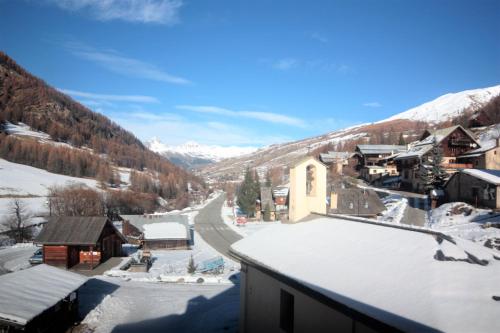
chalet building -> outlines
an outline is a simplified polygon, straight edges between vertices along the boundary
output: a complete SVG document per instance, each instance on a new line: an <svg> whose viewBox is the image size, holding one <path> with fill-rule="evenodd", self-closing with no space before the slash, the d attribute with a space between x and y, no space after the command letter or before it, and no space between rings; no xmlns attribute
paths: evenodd
<svg viewBox="0 0 500 333"><path fill-rule="evenodd" d="M189 226L176 222L159 222L161 223L144 224L144 233L142 242L144 250L156 250L160 249L173 250L188 250L191 239L191 235Z"/></svg>
<svg viewBox="0 0 500 333"><path fill-rule="evenodd" d="M78 320L78 289L88 280L85 276L42 264L34 267L0 276L0 332L64 332Z"/></svg>
<svg viewBox="0 0 500 333"><path fill-rule="evenodd" d="M319 157L320 161L329 166L331 170L333 170L338 174L343 174L343 169L350 164L350 159L353 157L354 153L348 152L337 152L331 151L327 153L321 153Z"/></svg>
<svg viewBox="0 0 500 333"><path fill-rule="evenodd" d="M255 233L231 245L231 253L241 260L240 289L240 333L279 332L364 332L500 332L500 322L498 315L498 278L500 270L493 253L479 248L472 242L465 240L456 241L450 237L432 231L400 226L355 218L333 218L317 216L311 220L290 225L280 225L264 233Z"/></svg>
<svg viewBox="0 0 500 333"><path fill-rule="evenodd" d="M500 138L497 138L496 140L483 143L481 148L475 149L467 152L457 157L457 163L469 164L478 169L500 170Z"/></svg>
<svg viewBox="0 0 500 333"><path fill-rule="evenodd" d="M83 267L87 264L94 267L112 257L118 256L122 256L122 244L127 242L123 235L116 229L111 221L106 217L90 217L70 216L52 217L35 240L35 243L43 245L43 262L48 265L69 268L82 263Z"/></svg>
<svg viewBox="0 0 500 333"><path fill-rule="evenodd" d="M459 201L466 202L477 207L486 207L498 210L500 209L500 170L474 169L462 169L451 177L445 186L445 193L447 201Z"/></svg>
<svg viewBox="0 0 500 333"><path fill-rule="evenodd" d="M367 217L375 217L386 209L379 197L373 190L354 188L339 188L332 191L330 195L330 204L328 213L332 214L351 215Z"/></svg>
<svg viewBox="0 0 500 333"><path fill-rule="evenodd" d="M355 151L355 155L358 159L358 170L365 166L372 166L379 165L380 160L386 157L399 153L406 152L407 147L402 145L378 145L365 144L361 145L357 145Z"/></svg>
<svg viewBox="0 0 500 333"><path fill-rule="evenodd" d="M420 179L419 172L421 163L427 163L431 158L432 150L435 143L441 148L443 155L442 165L450 176L460 168L472 168L473 164L468 164L458 163L457 159L461 156L474 149L481 147L472 134L461 126L457 125L452 127L432 131L426 130L419 141L410 148L407 152L399 154L395 159L401 178L401 187L410 190L421 193L424 189L424 185Z"/></svg>
<svg viewBox="0 0 500 333"><path fill-rule="evenodd" d="M122 223L122 231L125 236L132 243L143 245L145 249L187 249L192 242L192 231L189 225L189 220L186 215L150 214L145 215L121 215Z"/></svg>

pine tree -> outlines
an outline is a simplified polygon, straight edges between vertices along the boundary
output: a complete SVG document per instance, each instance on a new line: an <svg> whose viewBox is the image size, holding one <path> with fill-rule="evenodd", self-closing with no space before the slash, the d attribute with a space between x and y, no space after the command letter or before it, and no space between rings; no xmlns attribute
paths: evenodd
<svg viewBox="0 0 500 333"><path fill-rule="evenodd" d="M406 145L405 139L404 138L403 133L400 133L399 140L398 144L401 145Z"/></svg>
<svg viewBox="0 0 500 333"><path fill-rule="evenodd" d="M254 216L255 212L255 205L258 195L256 183L258 184L254 179L252 172L248 167L245 173L244 179L238 190L237 197L237 203L241 210L250 217Z"/></svg>
<svg viewBox="0 0 500 333"><path fill-rule="evenodd" d="M441 164L442 164L443 155L441 147L438 145L435 136L432 143L433 146L428 157L426 162L422 161L419 166L419 178L423 183L424 187L424 191L427 193L434 189L441 189L446 181L447 174Z"/></svg>

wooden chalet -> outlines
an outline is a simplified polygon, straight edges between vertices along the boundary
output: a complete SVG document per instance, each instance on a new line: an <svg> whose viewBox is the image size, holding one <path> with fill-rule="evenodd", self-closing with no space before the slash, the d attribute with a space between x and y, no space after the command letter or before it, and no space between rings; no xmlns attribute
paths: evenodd
<svg viewBox="0 0 500 333"><path fill-rule="evenodd" d="M399 153L405 152L407 149L407 147L403 145L397 145L365 144L356 146L354 157L358 158L358 163L357 168L358 170L366 166L372 166L379 165L380 160L389 156Z"/></svg>
<svg viewBox="0 0 500 333"><path fill-rule="evenodd" d="M432 150L435 144L441 148L443 157L442 166L450 176L461 168L472 168L473 164L458 163L457 159L464 154L472 150L481 147L471 133L459 125L450 127L433 131L426 130L419 141L412 146L407 152L399 154L395 159L398 171L401 176L401 188L418 192L422 192L424 188L419 176L420 172L420 165L429 161L432 157Z"/></svg>
<svg viewBox="0 0 500 333"><path fill-rule="evenodd" d="M92 268L112 257L122 255L122 244L127 242L123 235L118 231L107 217L57 217L51 218L47 224L42 230L34 242L43 245L43 262L49 265L67 268L70 268L78 264L89 264Z"/></svg>

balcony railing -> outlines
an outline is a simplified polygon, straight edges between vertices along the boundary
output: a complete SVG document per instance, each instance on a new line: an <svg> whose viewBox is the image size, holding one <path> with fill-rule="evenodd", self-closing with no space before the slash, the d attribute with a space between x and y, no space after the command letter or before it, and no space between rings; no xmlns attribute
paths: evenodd
<svg viewBox="0 0 500 333"><path fill-rule="evenodd" d="M473 164L467 163L443 163L442 166L443 168L448 169L458 169L473 168Z"/></svg>

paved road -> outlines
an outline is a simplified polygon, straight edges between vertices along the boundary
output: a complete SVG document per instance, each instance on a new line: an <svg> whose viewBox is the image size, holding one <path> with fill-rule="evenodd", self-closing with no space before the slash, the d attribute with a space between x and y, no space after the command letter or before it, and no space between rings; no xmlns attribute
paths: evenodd
<svg viewBox="0 0 500 333"><path fill-rule="evenodd" d="M36 249L37 248L29 246L31 247L8 248L0 250L0 275L10 272L10 271L7 267L11 266L15 268L20 268L18 267L24 266L28 267L29 265L28 260L33 254Z"/></svg>
<svg viewBox="0 0 500 333"><path fill-rule="evenodd" d="M222 195L215 199L202 209L200 211L195 220L195 229L202 237L205 241L220 253L226 256L230 256L229 249L231 245L242 238L239 234L235 232L223 222L221 215L221 209L225 199L225 195Z"/></svg>

